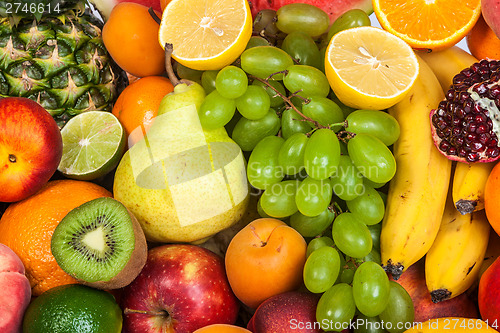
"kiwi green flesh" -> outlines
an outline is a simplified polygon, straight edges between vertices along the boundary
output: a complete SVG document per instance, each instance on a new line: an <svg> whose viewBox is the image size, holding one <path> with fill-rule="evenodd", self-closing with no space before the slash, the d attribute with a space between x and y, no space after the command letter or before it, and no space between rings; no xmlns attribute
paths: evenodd
<svg viewBox="0 0 500 333"><path fill-rule="evenodd" d="M128 280L132 281L139 273L145 263L147 255L147 247L143 231L135 218L121 202L111 198L103 197L85 203L69 212L61 221L54 231L51 244L52 252L58 264L65 272L86 284L103 289L110 289L121 288L121 284L125 285Z"/></svg>

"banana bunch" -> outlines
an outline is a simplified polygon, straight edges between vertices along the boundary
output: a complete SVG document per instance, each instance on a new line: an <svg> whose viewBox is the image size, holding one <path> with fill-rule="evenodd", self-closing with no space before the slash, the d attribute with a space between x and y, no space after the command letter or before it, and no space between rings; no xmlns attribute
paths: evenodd
<svg viewBox="0 0 500 333"><path fill-rule="evenodd" d="M484 209L484 189L488 176L492 169L495 163L475 163L471 164L463 163L457 163L456 168L452 182L453 202L460 213L465 214ZM450 48L442 51L420 54L424 61L429 65L441 84L442 88L445 92L450 88L454 76L464 69L479 61L467 52L456 46Z"/></svg>
<svg viewBox="0 0 500 333"><path fill-rule="evenodd" d="M438 80L429 66L419 58L420 74L412 89L403 100L389 109L389 113L397 119L401 128L401 136L392 148L397 164L397 171L389 186L386 211L382 224L381 239L381 250L382 264L386 270L391 273L394 279L398 278L404 270L424 256L428 252L438 233L443 214L450 181L452 163L435 148L431 134L429 113L445 96Z"/></svg>
<svg viewBox="0 0 500 333"><path fill-rule="evenodd" d="M484 211L462 214L456 209L451 195L449 195L438 234L425 258L425 273L426 283L431 295L432 301L436 303L459 295L471 287L476 280L486 253L491 228Z"/></svg>

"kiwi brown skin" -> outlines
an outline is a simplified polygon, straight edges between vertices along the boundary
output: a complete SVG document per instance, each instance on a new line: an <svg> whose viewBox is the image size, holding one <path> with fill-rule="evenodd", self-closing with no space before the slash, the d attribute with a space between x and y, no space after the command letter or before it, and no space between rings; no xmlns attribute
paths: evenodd
<svg viewBox="0 0 500 333"><path fill-rule="evenodd" d="M82 284L99 289L107 290L123 288L132 282L139 274L146 263L148 250L146 239L142 228L136 218L131 211L127 209L132 221L135 238L135 246L130 258L130 259L123 269L118 274L108 281L100 281L90 282L79 280L78 281Z"/></svg>

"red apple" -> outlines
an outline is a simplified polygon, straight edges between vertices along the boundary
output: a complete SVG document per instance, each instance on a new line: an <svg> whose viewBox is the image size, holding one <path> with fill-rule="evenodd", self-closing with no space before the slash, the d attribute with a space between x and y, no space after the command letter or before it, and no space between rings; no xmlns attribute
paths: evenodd
<svg viewBox="0 0 500 333"><path fill-rule="evenodd" d="M494 261L482 275L479 283L478 296L478 302L481 318L488 321L490 323L496 323L500 324L500 258Z"/></svg>
<svg viewBox="0 0 500 333"><path fill-rule="evenodd" d="M31 300L31 286L25 274L25 269L20 259L10 248L5 245L0 243L0 288L2 291L0 294L0 332L5 333L20 333L21 331L23 316L25 311Z"/></svg>
<svg viewBox="0 0 500 333"><path fill-rule="evenodd" d="M500 39L500 0L481 0L481 4L482 14L484 19L488 25Z"/></svg>
<svg viewBox="0 0 500 333"><path fill-rule="evenodd" d="M159 333L165 332L190 333L202 327L212 324L235 324L239 308L239 304L230 287L225 274L224 263L221 257L206 249L193 245L180 245L169 244L149 249L147 262L138 277L128 286L124 288L121 298L121 306L124 312L124 332Z"/></svg>
<svg viewBox="0 0 500 333"><path fill-rule="evenodd" d="M264 301L257 309L254 315L251 319L247 327L250 330L254 333L287 333L291 332L302 333L317 333L322 332L318 322L316 322L316 306L320 296L308 292L292 291L273 296Z"/></svg>
<svg viewBox="0 0 500 333"><path fill-rule="evenodd" d="M122 2L132 2L137 3L143 5L147 7L152 7L156 11L161 13L162 9L160 4L160 0L93 0L92 2L93 4L104 18L105 19L109 18L109 16L113 8L118 4Z"/></svg>
<svg viewBox="0 0 500 333"><path fill-rule="evenodd" d="M446 317L478 318L478 312L475 304L465 293L451 299L437 303L433 303L425 281L424 262L421 260L408 268L400 277L396 282L403 286L412 299L415 310L415 322L423 322L430 319Z"/></svg>
<svg viewBox="0 0 500 333"><path fill-rule="evenodd" d="M50 179L57 169L61 158L63 145L60 131L55 121L47 111L37 103L27 98L14 97L0 99L0 189L0 202L14 202L27 198L36 192Z"/></svg>

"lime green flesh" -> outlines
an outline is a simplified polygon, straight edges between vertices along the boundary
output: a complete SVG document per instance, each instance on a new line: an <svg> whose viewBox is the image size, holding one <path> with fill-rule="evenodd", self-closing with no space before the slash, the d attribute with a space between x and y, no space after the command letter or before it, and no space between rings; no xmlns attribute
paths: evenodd
<svg viewBox="0 0 500 333"><path fill-rule="evenodd" d="M81 285L63 285L51 289L41 295L33 300L28 307L25 313L23 321L23 333L84 333L121 333L123 320L121 311L114 298L110 293Z"/></svg>
<svg viewBox="0 0 500 333"><path fill-rule="evenodd" d="M70 178L85 180L91 180L103 176L109 172L116 166L124 151L125 143L125 137L124 130L118 119L112 113L101 111L88 111L80 114L71 119L61 131L63 142L63 154L58 169L61 173Z"/></svg>
<svg viewBox="0 0 500 333"><path fill-rule="evenodd" d="M123 270L130 259L135 246L135 237L131 218L126 208L118 201L111 198L104 197L92 200L72 210L64 217L56 228L52 237L51 246L52 253L60 267L69 274L80 280L88 282L109 281Z"/></svg>

